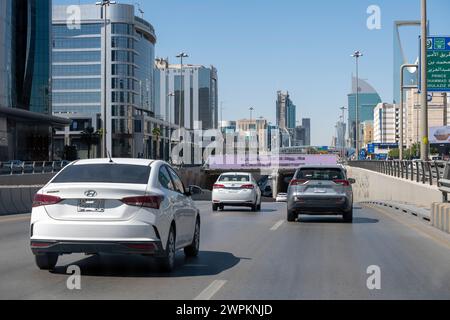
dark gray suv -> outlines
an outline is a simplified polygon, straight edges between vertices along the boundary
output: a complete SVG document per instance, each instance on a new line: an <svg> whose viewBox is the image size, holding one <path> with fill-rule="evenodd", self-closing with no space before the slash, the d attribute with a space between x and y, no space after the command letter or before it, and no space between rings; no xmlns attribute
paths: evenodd
<svg viewBox="0 0 450 320"><path fill-rule="evenodd" d="M303 166L298 169L289 185L288 192L287 221L292 222L297 219L299 214L312 215L342 215L345 222L349 223L353 222L353 194L352 185L356 180L347 178L347 173L344 167L340 165L325 166L320 165L318 166Z"/></svg>

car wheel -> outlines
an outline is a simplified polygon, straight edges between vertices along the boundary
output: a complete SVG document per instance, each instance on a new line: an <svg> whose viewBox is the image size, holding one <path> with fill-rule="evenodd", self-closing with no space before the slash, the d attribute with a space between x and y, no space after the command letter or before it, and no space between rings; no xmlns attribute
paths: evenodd
<svg viewBox="0 0 450 320"><path fill-rule="evenodd" d="M212 210L215 212L218 211L219 206L217 204L213 204L212 206Z"/></svg>
<svg viewBox="0 0 450 320"><path fill-rule="evenodd" d="M260 203L257 207L257 211L261 211L262 207L262 206Z"/></svg>
<svg viewBox="0 0 450 320"><path fill-rule="evenodd" d="M53 270L55 267L57 263L58 258L58 254L40 254L35 256L35 262L39 269L44 270Z"/></svg>
<svg viewBox="0 0 450 320"><path fill-rule="evenodd" d="M175 256L176 252L175 245L175 232L173 227L171 227L168 238L166 248L162 257L158 258L158 265L161 271L168 272L169 272L173 271L175 263Z"/></svg>
<svg viewBox="0 0 450 320"><path fill-rule="evenodd" d="M287 212L287 221L290 222L295 222L296 218L298 218L298 214L295 211L289 210Z"/></svg>
<svg viewBox="0 0 450 320"><path fill-rule="evenodd" d="M197 219L194 232L194 236L192 244L189 246L184 248L184 252L187 258L188 257L197 257L199 252L200 240L200 221L201 220Z"/></svg>
<svg viewBox="0 0 450 320"><path fill-rule="evenodd" d="M224 205L220 205L219 208L221 211L224 211Z"/></svg>
<svg viewBox="0 0 450 320"><path fill-rule="evenodd" d="M345 223L352 223L353 221L353 210L350 211L343 214L343 218Z"/></svg>

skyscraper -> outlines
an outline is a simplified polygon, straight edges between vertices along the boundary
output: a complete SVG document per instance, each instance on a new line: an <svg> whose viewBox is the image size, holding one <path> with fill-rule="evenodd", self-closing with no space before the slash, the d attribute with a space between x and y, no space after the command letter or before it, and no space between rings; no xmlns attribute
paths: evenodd
<svg viewBox="0 0 450 320"><path fill-rule="evenodd" d="M289 92L284 93L281 91L277 91L276 112L276 118L277 124L280 129L295 129L296 125L296 107L290 98Z"/></svg>
<svg viewBox="0 0 450 320"><path fill-rule="evenodd" d="M374 88L366 81L362 79L359 79L359 88L357 89L356 86L357 81L355 77L352 77L352 92L348 96L348 122L349 130L350 146L354 148L356 147L356 94L357 90L359 91L358 121L360 124L366 121L374 121L374 115L373 111L377 104L381 102L381 98ZM361 142L362 144L362 134L360 134Z"/></svg>
<svg viewBox="0 0 450 320"><path fill-rule="evenodd" d="M50 102L51 92L50 60L51 28L51 0L1 0L0 5L0 143L0 160L18 159L23 160L48 160L52 158L51 145L52 129L69 125L69 121L51 116L51 106Z"/></svg>
<svg viewBox="0 0 450 320"><path fill-rule="evenodd" d="M181 64L170 64L168 59L157 58L155 63L156 67L155 72L156 100L156 114L161 118L171 123L179 125L181 120L181 126L187 129L197 129L196 123L201 122L202 129L206 130L218 128L218 80L217 69L213 66L208 67L201 65L196 65L186 64L181 68ZM180 103L182 106L180 115Z"/></svg>
<svg viewBox="0 0 450 320"><path fill-rule="evenodd" d="M150 23L135 15L135 6L122 4L109 5L107 12L108 23L105 31L102 6L92 5L79 5L81 17L79 28L67 24L70 11L68 6L54 6L53 11L53 114L65 116L73 121L70 131L58 132L57 142L60 148L65 144L75 145L83 153L79 156L86 156L87 148L80 139L81 132L88 127L101 130L105 101L106 97L106 141L107 149L113 157L161 157L155 154L159 142L163 146L167 136L166 124L155 115L154 80L153 64L156 39L155 30ZM153 133L156 128L161 134L155 137ZM95 153L99 156L101 145L99 145Z"/></svg>

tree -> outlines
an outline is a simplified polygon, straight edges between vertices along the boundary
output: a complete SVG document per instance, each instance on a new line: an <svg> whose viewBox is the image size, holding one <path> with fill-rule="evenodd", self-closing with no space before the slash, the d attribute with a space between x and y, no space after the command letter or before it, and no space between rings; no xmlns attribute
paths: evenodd
<svg viewBox="0 0 450 320"><path fill-rule="evenodd" d="M399 159L400 150L398 149L392 149L390 150L388 155L390 159Z"/></svg>
<svg viewBox="0 0 450 320"><path fill-rule="evenodd" d="M81 134L81 142L87 146L88 150L88 157L90 160L91 156L91 150L93 145L98 145L100 141L100 137L101 135L99 131L94 131L96 130L92 127L87 127Z"/></svg>
<svg viewBox="0 0 450 320"><path fill-rule="evenodd" d="M75 146L70 146L66 145L64 148L64 153L63 158L64 160L73 161L77 160L78 158L77 150Z"/></svg>
<svg viewBox="0 0 450 320"><path fill-rule="evenodd" d="M161 132L160 128L156 127L152 130L153 139L156 141L156 154L157 152L156 158L160 157L160 144Z"/></svg>

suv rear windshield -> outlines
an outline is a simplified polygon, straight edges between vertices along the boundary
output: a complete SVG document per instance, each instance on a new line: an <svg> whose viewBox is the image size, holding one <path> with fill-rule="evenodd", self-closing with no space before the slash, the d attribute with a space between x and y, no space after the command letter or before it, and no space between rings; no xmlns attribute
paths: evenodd
<svg viewBox="0 0 450 320"><path fill-rule="evenodd" d="M249 182L250 180L249 176L247 175L224 175L220 177L219 181L222 182Z"/></svg>
<svg viewBox="0 0 450 320"><path fill-rule="evenodd" d="M343 171L339 169L317 168L315 169L300 169L297 174L296 179L301 180L315 180L324 181L341 180L345 179L345 177Z"/></svg>
<svg viewBox="0 0 450 320"><path fill-rule="evenodd" d="M150 171L150 167L148 166L131 165L121 164L91 164L87 165L73 165L66 168L51 182L54 183L108 183L131 184L147 184L149 179Z"/></svg>

